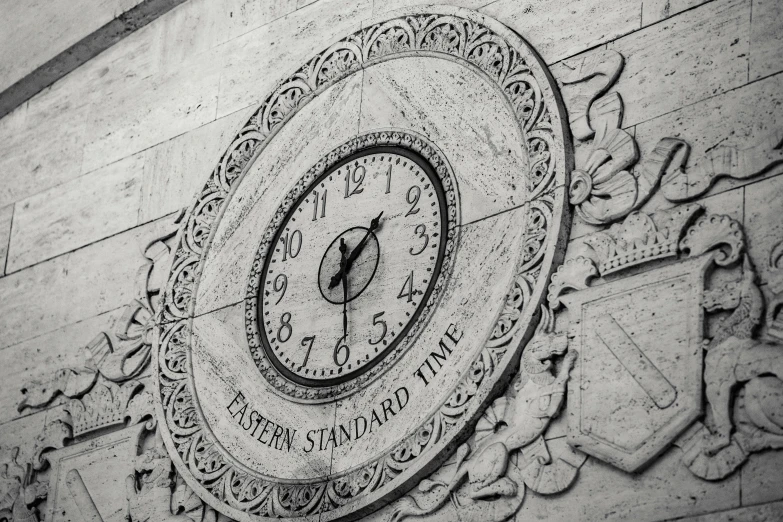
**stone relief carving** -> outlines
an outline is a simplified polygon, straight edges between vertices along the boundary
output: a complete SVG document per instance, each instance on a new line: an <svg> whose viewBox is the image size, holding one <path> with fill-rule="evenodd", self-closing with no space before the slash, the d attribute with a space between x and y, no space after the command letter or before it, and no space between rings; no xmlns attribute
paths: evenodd
<svg viewBox="0 0 783 522"><path fill-rule="evenodd" d="M666 138L661 141L657 148L674 151L682 149L671 167L667 169L661 183L663 195L669 200L675 202L685 201L705 194L720 177L727 177L741 180L757 176L783 162L783 130L777 129L756 144L745 148L734 145L722 145L712 149L696 163L687 168L687 164L690 148L686 142L672 138Z"/></svg>
<svg viewBox="0 0 783 522"><path fill-rule="evenodd" d="M704 423L695 423L677 444L684 450L683 462L695 475L708 480L717 480L725 477L745 462L751 453L767 449L783 448L783 409L779 396L783 388L783 346L756 339L756 334L764 315L764 300L756 281L756 274L749 258L744 255L740 278L728 288L726 298L708 303L707 311L732 310L731 315L722 321L715 335L706 345L704 381L708 408Z"/></svg>
<svg viewBox="0 0 783 522"><path fill-rule="evenodd" d="M768 326L767 335L778 342L783 343L783 241L776 244L771 250L769 258L769 266L772 277L769 282L769 286L772 294L769 303L766 321Z"/></svg>
<svg viewBox="0 0 783 522"><path fill-rule="evenodd" d="M123 314L113 332L101 332L84 348L85 362L83 368L67 368L59 370L47 381L29 383L22 390L24 397L17 407L20 412L28 408L36 409L48 406L59 394L69 398L80 397L92 389L100 377L110 382L120 383L138 377L148 366L150 360L154 319L158 311L158 298L165 281L165 270L163 260L168 258L171 251L169 244L176 232L182 213L173 218L170 231L163 236L151 242L144 250L145 262L137 274L137 294L134 300L126 306Z"/></svg>
<svg viewBox="0 0 783 522"><path fill-rule="evenodd" d="M635 139L622 128L623 110L622 97L616 92L605 94L619 76L624 63L622 55L615 51L607 50L573 62L563 62L569 70L561 80L565 102L568 107L572 133L580 142L592 138L587 159L577 165L571 175L569 190L570 201L583 221L594 226L606 225L621 219L643 206L660 186L665 198L673 202L683 202L704 195L719 177L747 179L761 174L783 162L783 131L777 129L756 144L746 148L724 145L711 149L707 155L692 166L687 167L691 146L682 139L667 137L661 139L650 154L640 160L640 154Z"/></svg>
<svg viewBox="0 0 783 522"><path fill-rule="evenodd" d="M50 410L44 428L32 441L32 458L27 462L19 463L19 447L0 449L0 520L19 522L55 521L66 515L90 522L118 520L138 521L189 520L196 522L229 522L227 518L219 518L199 500L192 500L186 505L176 505L171 486L172 463L159 444L136 456L145 440L155 439L156 424L152 397L146 387L144 374L149 368L152 329L158 308L158 297L171 250L167 244L174 236L174 228L144 248L145 262L138 272L138 293L125 310L117 328L111 333L100 332L85 349L85 367L59 370L49 381L27 384L18 410L49 407L58 395L68 398L59 410ZM99 461L111 462L97 482L90 466ZM128 495L120 498L106 493L127 489ZM186 507L189 515L172 515ZM172 222L178 224L178 215Z"/></svg>
<svg viewBox="0 0 783 522"><path fill-rule="evenodd" d="M8 521L39 520L38 511L44 512L46 521L55 521L66 515L91 521L103 521L97 505L105 512L125 508L110 497L92 495L96 491L103 493L115 487L121 487L125 477L122 472L134 458L144 433L154 430L155 424L149 395L141 381L133 380L121 385L109 382L99 384L81 398L71 400L56 414L47 419L44 429L33 441L32 460L23 467L17 463L18 448L11 448L3 459L6 471L0 484L0 498L4 498L0 521L5 516ZM97 480L91 468L95 462L109 459L113 462Z"/></svg>
<svg viewBox="0 0 783 522"><path fill-rule="evenodd" d="M683 450L682 463L699 478L719 481L739 468L754 451L783 447L783 347L783 241L772 248L768 261L775 277L768 283L772 293L766 308L739 223L725 216L704 215L701 206L692 203L654 214L637 211L658 186L669 201L684 201L704 194L721 175L743 180L759 174L781 162L781 135L777 132L760 144L742 151L727 147L716 149L695 166L685 170L689 147L684 141L665 137L643 162L638 177L630 170L640 158L633 138L621 129L622 101L618 94L605 95L622 70L622 56L611 52L579 63L564 84L576 86L594 79L601 85L579 91L570 101L572 133L580 140L594 138L589 160L574 172L570 188L571 201L584 221L600 226L626 219L584 239L593 254L563 262L549 285L549 309L543 309L536 335L523 351L518 381L486 410L473 436L446 465L395 505L392 521L438 512L451 498L461 520L506 520L523 504L526 487L539 494L561 493L572 484L587 456L574 449L552 456L545 437L550 421L559 414L566 396L594 388L589 372L607 371L606 360L620 360L628 386L637 386L651 413L672 412L684 406L656 432L639 434L631 441L646 447L639 455L609 454L590 437L599 434L601 411L593 412L596 422L585 431L577 401L569 400L569 439L574 446L628 471L640 470L672 443ZM35 522L45 500L51 515L56 501L53 488L72 498L84 520L103 520L78 467L69 468L58 483L38 482L38 472L63 462L70 451L108 429L123 443L134 468L124 477L128 519L132 521L230 521L204 504L189 487L173 475L172 464L158 440L138 456L139 438L155 429L149 395L140 379L150 360L151 331L161 314L157 298L164 285L159 265L170 253L171 233L145 249L147 262L141 271L143 290L128 307L117 331L99 334L87 348L85 368L60 370L49 382L29 384L19 409L46 407L60 394L68 398L62 417L50 421L35 441L35 456L30 463L18 463L19 448L4 449L0 456L0 520ZM566 305L570 312L595 308L590 299L595 279L608 277L595 297L614 297L613 281L618 281L617 294L633 286L663 297L649 306L680 306L682 320L702 331L704 313L729 312L710 339L688 336L685 373L673 374L622 319L607 308L597 315L604 360L586 352L585 332L572 324L570 338L554 333L554 311ZM483 360L477 361L479 380L505 352L492 349L492 342L508 339L537 280L531 273L521 271ZM320 85L358 66L353 54L340 50L322 61L315 82ZM268 125L283 121L306 93L291 89L263 108ZM252 138L247 138L225 159L219 182L228 186L250 157ZM368 52L382 54L408 48L408 33L398 28L380 35ZM199 202L203 215L189 223L188 242L202 240L218 207L213 198ZM177 282L168 288L175 307L184 303L193 279L191 267L180 257ZM464 44L443 26L419 42L429 50L453 50ZM402 453L415 457L440 428L430 423L408 441ZM709 289L712 270L729 270L738 276L733 283ZM684 277L683 294L673 292L667 285L676 277ZM530 264L535 268L541 245L531 247ZM641 274L614 279L630 268L645 269ZM172 342L183 333L175 328L166 332ZM627 357L630 353L643 360L635 368ZM650 269L644 265L652 261L672 263ZM567 387L572 364L576 386ZM650 333L666 329L653 320ZM470 397L473 382L460 391ZM457 414L465 397L453 402ZM482 67L495 66L491 60L482 59ZM534 219L530 227L546 228ZM685 394L689 382L699 385ZM702 375L706 402L701 398Z"/></svg>
<svg viewBox="0 0 783 522"><path fill-rule="evenodd" d="M746 253L742 225L726 216L704 214L700 205L691 204L650 214L635 211L621 223L583 238L593 255L567 261L552 278L549 301L555 308L562 302L571 311L570 349L580 353L572 378L578 385L569 387L569 444L627 471L639 471L672 443L683 449L683 463L701 479L720 480L738 468L752 452L783 447L783 428L780 395L783 384L783 347L776 343L776 312L771 312L765 341L756 338L765 315L763 295L757 285L754 266ZM730 310L731 314L720 322L713 336L702 341L704 314ZM618 279L616 273L663 259L670 263ZM720 271L740 274L734 281L710 288L710 283ZM637 429L627 422L642 417L649 419L649 427ZM770 267L777 267L781 247L775 246L770 256ZM613 277L599 286L590 284L596 275ZM773 303L778 303L777 281L773 281ZM612 402L611 416L600 406ZM666 309L665 317L658 316L657 309ZM676 354L676 360L667 360L666 354ZM702 399L702 376L706 403ZM698 420L706 409L704 423Z"/></svg>
<svg viewBox="0 0 783 522"><path fill-rule="evenodd" d="M557 186L565 182L559 140L560 125L553 96L538 79L537 65L521 49L509 43L510 35L498 33L483 19L424 12L375 24L347 37L315 57L277 88L253 115L226 152L186 217L178 242L163 305L158 358L160 380L159 397L167 416L165 425L171 432L170 452L198 476L200 493L253 515L264 517L340 516L335 511L380 491L388 482L424 463L420 456L444 449L454 429L461 429L481 406L487 384L498 378L507 363L505 357L513 339L518 339L538 306L536 295L545 289L553 260L551 252L565 212L557 197ZM199 269L209 247L210 232L251 156L280 126L315 95L361 67L413 53L441 53L477 67L501 89L515 109L522 129L527 133L532 162L526 179L531 202L530 233L523 260L494 333L441 409L382 456L340 477L304 484L277 482L233 466L209 430L204 430L197 398L187 382L189 319L193 312Z"/></svg>
<svg viewBox="0 0 783 522"><path fill-rule="evenodd" d="M172 514L171 506L172 500L172 464L160 440L156 439L155 444L135 460L135 474L127 476L125 482L127 495L129 519L135 522L195 522L192 518L183 514Z"/></svg>
<svg viewBox="0 0 783 522"><path fill-rule="evenodd" d="M389 522L431 514L439 509L452 497L460 520L502 521L513 515L523 503L525 487L542 494L558 493L570 486L587 456L572 451L554 461L548 450L544 435L551 420L559 414L564 399L567 381L576 356L575 352L566 353L568 345L565 335L554 334L554 316L546 307L542 307L540 322L534 337L527 345L520 360L520 374L505 395L494 401L477 424L473 439L459 448L446 473L421 481L416 491L396 504ZM556 368L554 359L562 359Z"/></svg>

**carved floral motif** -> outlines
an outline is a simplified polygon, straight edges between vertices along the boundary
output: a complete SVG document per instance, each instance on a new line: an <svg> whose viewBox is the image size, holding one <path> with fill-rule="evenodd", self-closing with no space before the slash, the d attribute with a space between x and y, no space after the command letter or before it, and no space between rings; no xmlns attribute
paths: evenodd
<svg viewBox="0 0 783 522"><path fill-rule="evenodd" d="M522 354L520 372L513 387L509 388L506 395L494 401L477 424L473 441L462 445L451 462L448 475L422 481L415 492L397 502L392 511L390 522L398 522L407 518L427 515L439 510L452 496L460 520L471 520L487 522L508 520L523 503L525 486L541 494L551 494L563 491L570 486L586 456L573 452L556 461L552 460L543 436L551 420L558 415L565 396L566 384L576 356L575 352L567 353L567 337L553 333L554 315L542 306L541 319L535 335ZM562 359L556 370L554 359Z"/></svg>
<svg viewBox="0 0 783 522"><path fill-rule="evenodd" d="M660 186L665 199L675 202L687 201L705 194L720 176L747 180L783 163L783 130L776 129L756 144L745 148L728 145L713 148L694 165L687 167L691 146L682 139L663 137L651 152L641 159L635 139L622 128L623 108L622 98L618 92L605 93L619 77L624 61L617 51L605 50L573 62L563 62L568 69L561 81L573 136L583 142L593 137L586 160L577 165L571 176L569 191L570 200L582 220L594 226L606 225L621 219L644 205Z"/></svg>

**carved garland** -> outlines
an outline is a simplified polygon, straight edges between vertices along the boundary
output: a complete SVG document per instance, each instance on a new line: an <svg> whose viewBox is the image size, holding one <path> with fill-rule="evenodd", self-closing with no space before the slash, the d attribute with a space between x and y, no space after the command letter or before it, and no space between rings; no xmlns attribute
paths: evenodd
<svg viewBox="0 0 783 522"><path fill-rule="evenodd" d="M565 187L571 156L566 154L564 118L550 86L537 81L547 77L537 58L518 37L498 24L493 29L464 15L465 11L451 10L461 15L417 14L378 23L349 36L313 58L279 86L248 121L220 161L192 207L180 232L167 286L158 337L159 412L169 433L164 438L178 468L188 469L206 493L239 512L268 517L298 517L333 511L329 518L339 515L340 508L374 493L373 499L390 494L424 465L436 466L450 449L446 436L476 420L487 397L509 367L499 364L509 350L516 355L532 333L530 325L546 287L551 270L561 252L557 241L566 209L557 193ZM278 128L319 92L364 67L387 60L425 54L451 59L482 71L505 95L515 111L529 151L531 169L526 175L530 197L526 251L494 333L446 402L436 410L430 418L381 457L338 476L309 483L280 483L239 468L223 450L205 424L188 378L190 321L198 278L218 218L252 158L261 152Z"/></svg>

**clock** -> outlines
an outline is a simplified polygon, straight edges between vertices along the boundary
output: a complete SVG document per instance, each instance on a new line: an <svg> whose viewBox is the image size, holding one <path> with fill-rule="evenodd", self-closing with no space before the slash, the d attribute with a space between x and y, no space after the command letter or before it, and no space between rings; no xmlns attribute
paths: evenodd
<svg viewBox="0 0 783 522"><path fill-rule="evenodd" d="M538 325L537 317L567 238L567 174L572 162L565 112L546 67L519 36L492 19L465 9L429 6L383 16L314 55L275 87L237 132L182 220L158 319L155 346L158 427L172 461L189 487L215 509L240 522L357 520L389 505L439 468L462 442L487 430L479 420L518 367L522 350Z"/></svg>
<svg viewBox="0 0 783 522"><path fill-rule="evenodd" d="M351 154L309 181L303 194L299 184L285 199L279 214L286 214L282 221L270 224L267 236L273 239L262 244L260 255L265 259L260 278L257 322L264 354L284 377L302 386L322 388L345 382L372 369L400 344L410 343L415 337L406 335L413 330L426 307L442 271L450 226L448 206L452 207L451 234L453 238L456 211L451 179L447 182L452 196L448 203L441 178L427 159L410 147L374 145ZM389 139L379 135L372 140L376 144ZM406 143L422 140L404 135Z"/></svg>

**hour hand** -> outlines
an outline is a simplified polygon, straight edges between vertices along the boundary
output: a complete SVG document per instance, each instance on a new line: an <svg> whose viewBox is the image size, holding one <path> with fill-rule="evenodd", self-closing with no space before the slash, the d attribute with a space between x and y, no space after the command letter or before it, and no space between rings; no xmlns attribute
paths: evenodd
<svg viewBox="0 0 783 522"><path fill-rule="evenodd" d="M347 246L345 242L344 238L341 238L339 249L341 256L340 268L337 273L334 274L330 280L329 289L335 288L340 283L343 278L347 261Z"/></svg>

